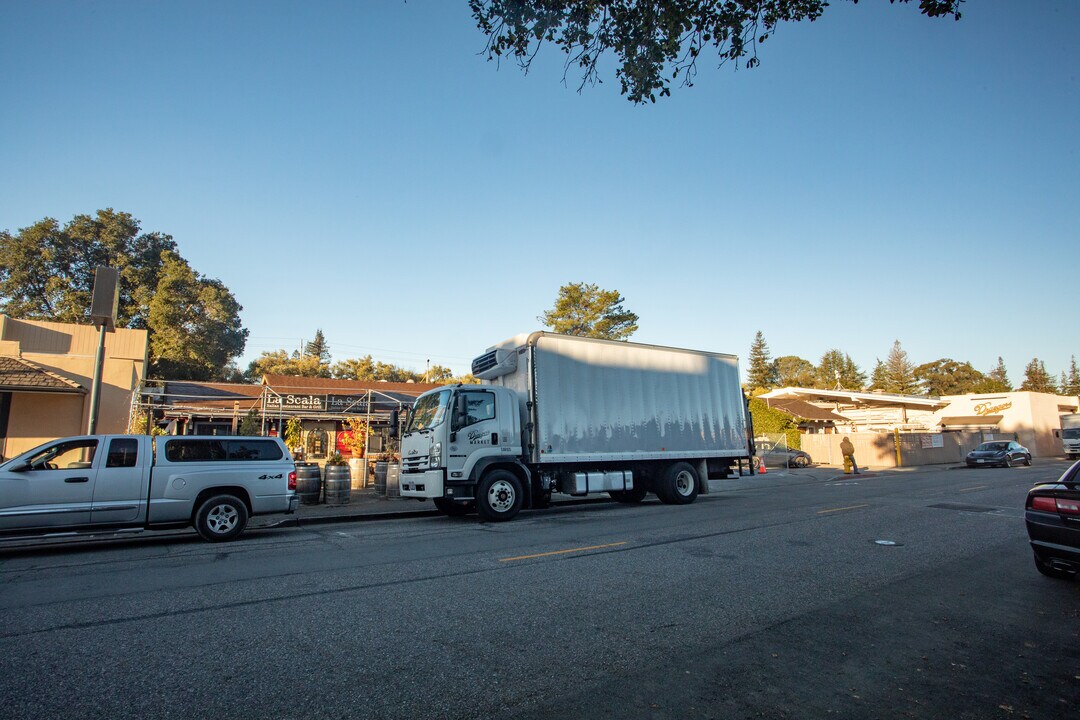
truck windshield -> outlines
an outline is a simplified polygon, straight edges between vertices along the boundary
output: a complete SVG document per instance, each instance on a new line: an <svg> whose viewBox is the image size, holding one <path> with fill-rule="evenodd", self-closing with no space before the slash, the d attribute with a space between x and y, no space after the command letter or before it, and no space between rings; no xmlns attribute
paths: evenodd
<svg viewBox="0 0 1080 720"><path fill-rule="evenodd" d="M417 402L410 416L405 432L410 433L432 428L444 421L451 394L451 390L447 389L421 397Z"/></svg>
<svg viewBox="0 0 1080 720"><path fill-rule="evenodd" d="M1080 428L1067 428L1062 431L1062 439L1080 439Z"/></svg>

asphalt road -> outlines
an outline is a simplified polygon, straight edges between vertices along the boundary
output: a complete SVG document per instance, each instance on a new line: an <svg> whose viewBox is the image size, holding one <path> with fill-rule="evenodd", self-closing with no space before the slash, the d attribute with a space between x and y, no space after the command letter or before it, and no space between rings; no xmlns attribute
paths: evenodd
<svg viewBox="0 0 1080 720"><path fill-rule="evenodd" d="M1029 468L932 471L826 482L819 474L771 474L722 483L692 506L592 504L523 514L511 524L483 524L474 519L431 518L256 531L235 543L214 545L174 536L0 550L0 684L4 718L900 718L1077 718L1080 701L1080 583L1045 579L1033 568L1021 512L1025 492L1036 479L1056 477L1066 464L1049 462Z"/></svg>

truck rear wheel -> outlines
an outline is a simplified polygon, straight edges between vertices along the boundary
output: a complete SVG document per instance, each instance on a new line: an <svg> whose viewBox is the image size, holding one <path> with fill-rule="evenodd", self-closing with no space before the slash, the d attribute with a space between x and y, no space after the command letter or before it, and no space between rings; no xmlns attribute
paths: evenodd
<svg viewBox="0 0 1080 720"><path fill-rule="evenodd" d="M689 463L679 462L671 465L666 468L661 478L655 484L654 490L660 500L666 504L674 504L679 505L692 503L696 498L699 492L699 479L695 470Z"/></svg>
<svg viewBox="0 0 1080 720"><path fill-rule="evenodd" d="M478 513L483 520L496 522L509 520L516 516L521 508L523 500L523 491L520 483L514 474L505 470L494 470L483 477L478 487L476 502Z"/></svg>
<svg viewBox="0 0 1080 720"><path fill-rule="evenodd" d="M433 503L438 510L447 516L456 517L463 516L476 511L476 505L475 501L459 502L445 498L434 498Z"/></svg>
<svg viewBox="0 0 1080 720"><path fill-rule="evenodd" d="M224 494L211 497L204 501L199 507L195 514L194 521L195 528L201 537L208 541L215 542L233 540L242 533L248 520L248 511L244 502L233 495Z"/></svg>

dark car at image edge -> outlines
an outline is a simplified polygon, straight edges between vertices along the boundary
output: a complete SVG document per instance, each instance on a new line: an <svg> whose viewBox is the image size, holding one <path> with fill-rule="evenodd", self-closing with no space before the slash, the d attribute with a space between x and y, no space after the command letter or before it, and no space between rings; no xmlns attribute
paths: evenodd
<svg viewBox="0 0 1080 720"><path fill-rule="evenodd" d="M1058 480L1039 483L1028 492L1025 508L1025 520L1036 567L1042 574L1056 578L1075 578L1080 571L1080 471L1080 462L1075 462Z"/></svg>

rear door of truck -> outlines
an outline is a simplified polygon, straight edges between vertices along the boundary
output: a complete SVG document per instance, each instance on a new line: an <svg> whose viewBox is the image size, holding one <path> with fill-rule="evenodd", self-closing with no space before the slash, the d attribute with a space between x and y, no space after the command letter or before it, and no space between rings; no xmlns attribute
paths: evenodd
<svg viewBox="0 0 1080 720"><path fill-rule="evenodd" d="M144 520L148 496L148 480L152 461L151 440L148 436L114 436L105 438L104 456L98 460L99 470L93 496L90 521L95 525L130 524Z"/></svg>

